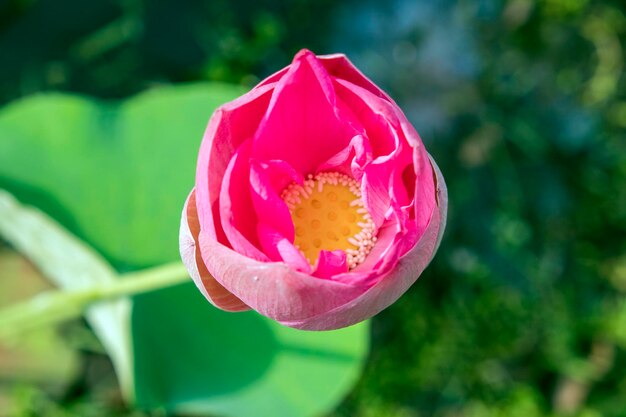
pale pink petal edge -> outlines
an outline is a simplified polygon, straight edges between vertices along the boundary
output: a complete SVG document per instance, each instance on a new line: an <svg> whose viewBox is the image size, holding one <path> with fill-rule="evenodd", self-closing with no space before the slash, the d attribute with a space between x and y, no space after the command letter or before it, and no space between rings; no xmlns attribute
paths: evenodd
<svg viewBox="0 0 626 417"><path fill-rule="evenodd" d="M240 300L226 289L210 275L201 259L197 244L198 234L200 229L197 217L197 213L194 188L187 199L184 206L181 221L179 240L181 257L189 273L195 284L208 301L215 306L223 310L231 312L245 311L251 309Z"/></svg>
<svg viewBox="0 0 626 417"><path fill-rule="evenodd" d="M208 234L201 230L199 236L199 245L204 263L212 276L247 305L264 315L278 321L300 321L318 315L350 302L368 289L361 285L351 285L335 281L317 278L309 274L297 271L283 262L260 262L242 255L219 243Z"/></svg>

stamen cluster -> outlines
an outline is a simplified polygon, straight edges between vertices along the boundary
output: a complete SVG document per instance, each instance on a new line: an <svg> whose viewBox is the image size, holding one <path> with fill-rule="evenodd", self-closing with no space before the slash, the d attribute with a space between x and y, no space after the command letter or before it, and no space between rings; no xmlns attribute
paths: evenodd
<svg viewBox="0 0 626 417"><path fill-rule="evenodd" d="M317 261L320 250L343 250L347 256L348 266L351 270L363 262L372 249L376 241L376 227L363 201L359 183L351 177L335 172L325 172L314 175L309 174L303 185L292 183L283 190L281 196L289 209L295 228L295 245L313 266Z"/></svg>

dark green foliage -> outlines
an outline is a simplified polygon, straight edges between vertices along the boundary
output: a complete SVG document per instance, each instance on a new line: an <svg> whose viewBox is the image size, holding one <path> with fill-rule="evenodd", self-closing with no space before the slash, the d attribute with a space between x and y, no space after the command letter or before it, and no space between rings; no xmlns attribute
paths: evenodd
<svg viewBox="0 0 626 417"><path fill-rule="evenodd" d="M328 0L317 1L301 0L287 2L271 0L257 1L249 0L237 1L167 0L151 1L127 0L86 2L78 0L51 1L8 0L0 3L0 49L2 56L0 71L0 103L37 91L56 89L82 92L102 97L123 97L157 84L205 79L251 84L261 76L277 70L277 61L283 66L303 44L320 51L327 43L317 30L328 25L329 15L325 12L332 2Z"/></svg>

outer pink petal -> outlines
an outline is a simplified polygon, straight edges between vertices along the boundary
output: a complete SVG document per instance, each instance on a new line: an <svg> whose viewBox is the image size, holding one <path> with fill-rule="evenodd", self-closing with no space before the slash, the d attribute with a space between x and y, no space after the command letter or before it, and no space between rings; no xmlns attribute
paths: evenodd
<svg viewBox="0 0 626 417"><path fill-rule="evenodd" d="M447 209L447 189L442 175L435 162L431 159L432 169L436 177L437 203L438 209L433 212L429 222L422 236L414 248L403 257L395 268L364 293L341 306L318 315L299 320L281 320L283 324L292 327L309 330L329 330L348 326L369 318L378 313L396 301L417 279L433 257L440 243L445 228Z"/></svg>
<svg viewBox="0 0 626 417"><path fill-rule="evenodd" d="M196 206L195 190L192 190L183 208L180 231L180 249L181 257L188 271L194 282L202 294L215 306L223 310L233 312L249 310L249 307L227 290L209 274L201 258L200 251L197 244L200 227L198 220Z"/></svg>
<svg viewBox="0 0 626 417"><path fill-rule="evenodd" d="M203 261L211 275L227 289L249 306L260 313L275 320L282 322L303 321L335 309L355 299L364 292L366 288L318 278L295 270L284 263L260 262L244 256L219 243L208 234L201 231L199 237L200 248Z"/></svg>
<svg viewBox="0 0 626 417"><path fill-rule="evenodd" d="M413 127L407 122L403 126L407 135L407 139L411 140L409 135L411 134L410 129L415 135L413 139L419 140L419 145L413 144L413 165L415 169L416 181L414 196L414 209L418 235L421 235L427 226L436 204L436 200L432 198L433 192L437 186L436 181L439 181L431 175L433 162L432 159L423 146Z"/></svg>
<svg viewBox="0 0 626 417"><path fill-rule="evenodd" d="M202 230L224 243L227 244L221 225L218 202L222 180L228 164L237 149L244 140L253 136L268 106L274 86L272 83L253 90L233 101L218 108L212 116L206 129L199 153L196 175L196 186L198 214Z"/></svg>

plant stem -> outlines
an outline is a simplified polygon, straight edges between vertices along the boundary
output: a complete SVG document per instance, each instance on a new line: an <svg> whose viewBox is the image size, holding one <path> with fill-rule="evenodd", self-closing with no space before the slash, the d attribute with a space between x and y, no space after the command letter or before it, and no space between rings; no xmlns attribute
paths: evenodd
<svg viewBox="0 0 626 417"><path fill-rule="evenodd" d="M70 290L55 290L41 293L26 301L4 308L0 312L0 341L5 340L9 341L13 339L20 333L38 328L49 326L81 315L86 308L92 304L120 297L127 296L153 291L189 281L189 276L184 266L180 263L172 263L145 270L121 275L116 281L106 285L98 285L82 289Z"/></svg>

